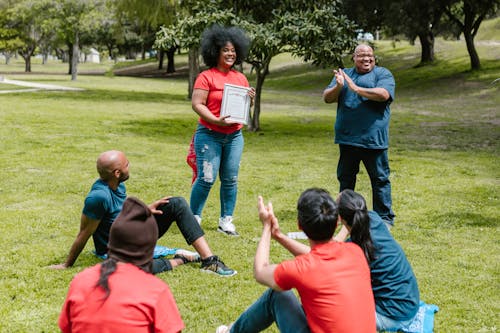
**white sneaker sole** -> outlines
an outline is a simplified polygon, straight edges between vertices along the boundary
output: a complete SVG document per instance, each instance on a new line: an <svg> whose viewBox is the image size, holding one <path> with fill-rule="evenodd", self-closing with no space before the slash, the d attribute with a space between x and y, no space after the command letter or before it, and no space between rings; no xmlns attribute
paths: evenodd
<svg viewBox="0 0 500 333"><path fill-rule="evenodd" d="M228 274L226 275L220 274L211 270L203 269L204 268L200 269L201 272L211 274L216 275L220 277L231 277L237 274L237 271L233 271L233 273L232 274Z"/></svg>
<svg viewBox="0 0 500 333"><path fill-rule="evenodd" d="M225 234L230 236L237 237L240 235L235 231L228 231L223 229L219 226L217 230L217 231Z"/></svg>

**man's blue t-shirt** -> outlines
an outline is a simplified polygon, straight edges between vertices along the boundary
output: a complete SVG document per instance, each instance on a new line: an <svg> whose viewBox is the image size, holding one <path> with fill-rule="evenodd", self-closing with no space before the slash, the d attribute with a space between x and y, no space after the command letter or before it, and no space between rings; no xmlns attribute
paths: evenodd
<svg viewBox="0 0 500 333"><path fill-rule="evenodd" d="M122 210L123 204L126 198L126 189L124 183L120 183L117 189L114 192L105 182L100 179L98 179L93 185L85 200L84 207L82 213L92 219L99 220L100 222L94 234L92 235L97 255L103 255L107 253L107 247L109 239L109 234L111 226L113 222Z"/></svg>
<svg viewBox="0 0 500 333"><path fill-rule="evenodd" d="M395 240L392 236L389 230L381 218L376 212L369 211L370 223L370 232L373 243L375 247L375 258L370 264L372 287L376 305L376 312L395 320L402 321L410 319L414 317L418 310L420 301L417 280L402 248Z"/></svg>
<svg viewBox="0 0 500 333"><path fill-rule="evenodd" d="M350 68L343 70L354 82L357 86L365 88L384 88L389 92L390 96L389 100L384 102L371 101L357 94L348 88L347 83L345 83L339 96L335 126L335 143L354 146L371 149L387 149L389 142L389 133L390 103L394 100L395 92L395 82L392 74L387 68L375 66L371 72L362 74L356 72L355 68ZM333 88L336 84L335 76L327 88Z"/></svg>

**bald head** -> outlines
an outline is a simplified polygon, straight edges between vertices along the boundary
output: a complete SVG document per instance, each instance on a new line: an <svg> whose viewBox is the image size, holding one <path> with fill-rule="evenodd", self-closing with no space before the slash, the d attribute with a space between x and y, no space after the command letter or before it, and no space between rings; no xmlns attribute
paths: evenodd
<svg viewBox="0 0 500 333"><path fill-rule="evenodd" d="M118 170L121 175L117 176L119 177L126 176L126 178L119 180L123 181L128 179L128 161L124 153L120 151L114 150L110 150L112 151L107 151L100 154L97 160L96 166L101 179L107 181L113 178L113 177Z"/></svg>
<svg viewBox="0 0 500 333"><path fill-rule="evenodd" d="M373 55L373 51L372 47L366 44L360 44L355 48L354 53L354 54L367 53L371 52Z"/></svg>

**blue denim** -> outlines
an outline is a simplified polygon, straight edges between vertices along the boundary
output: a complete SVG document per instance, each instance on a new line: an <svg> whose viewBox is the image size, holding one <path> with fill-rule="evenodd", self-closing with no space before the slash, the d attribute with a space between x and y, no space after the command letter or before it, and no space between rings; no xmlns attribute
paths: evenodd
<svg viewBox="0 0 500 333"><path fill-rule="evenodd" d="M194 144L198 174L191 191L190 204L193 214L200 216L210 191L216 180L218 173L220 178L220 198L221 212L219 217L232 216L236 205L238 176L240 162L242 154L244 143L243 135L241 130L228 134L220 133L209 129L199 124L195 134Z"/></svg>
<svg viewBox="0 0 500 333"><path fill-rule="evenodd" d="M281 292L268 289L263 295L244 312L240 316L232 325L230 331L232 333L254 333L263 331L275 322L281 333L310 333L305 314L301 304L295 295L291 290Z"/></svg>
<svg viewBox="0 0 500 333"><path fill-rule="evenodd" d="M395 216L392 208L391 185L389 178L390 172L387 149L369 149L346 145L339 145L340 151L340 155L337 170L337 177L340 183L340 191L347 189L355 190L356 181L356 177L359 171L360 162L363 162L370 179L372 188L373 205L373 209L388 224L393 225Z"/></svg>
<svg viewBox="0 0 500 333"><path fill-rule="evenodd" d="M407 332L406 328L408 328L415 318L417 314L416 313L415 317L408 320L400 321L394 320L388 317L382 315L378 313L376 313L376 328L378 332L400 332L402 331Z"/></svg>

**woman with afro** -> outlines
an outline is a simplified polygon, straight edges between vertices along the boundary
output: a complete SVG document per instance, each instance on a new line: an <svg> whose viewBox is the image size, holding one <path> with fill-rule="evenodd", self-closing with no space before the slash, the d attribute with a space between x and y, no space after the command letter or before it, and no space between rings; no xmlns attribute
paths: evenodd
<svg viewBox="0 0 500 333"><path fill-rule="evenodd" d="M196 156L197 177L193 184L190 199L190 206L199 223L201 223L202 211L210 191L218 174L220 178L220 204L221 208L218 231L231 236L238 236L233 221L233 214L236 203L239 167L244 144L242 129L243 125L232 121L227 117L220 114L224 87L226 83L239 86L250 87L245 75L233 68L242 63L248 52L250 42L244 31L236 27L224 27L215 24L203 32L201 39L201 53L205 63L209 68L199 74L194 84L192 99L192 108L200 116L194 138L194 148ZM252 105L255 95L254 88L249 88L248 92Z"/></svg>

